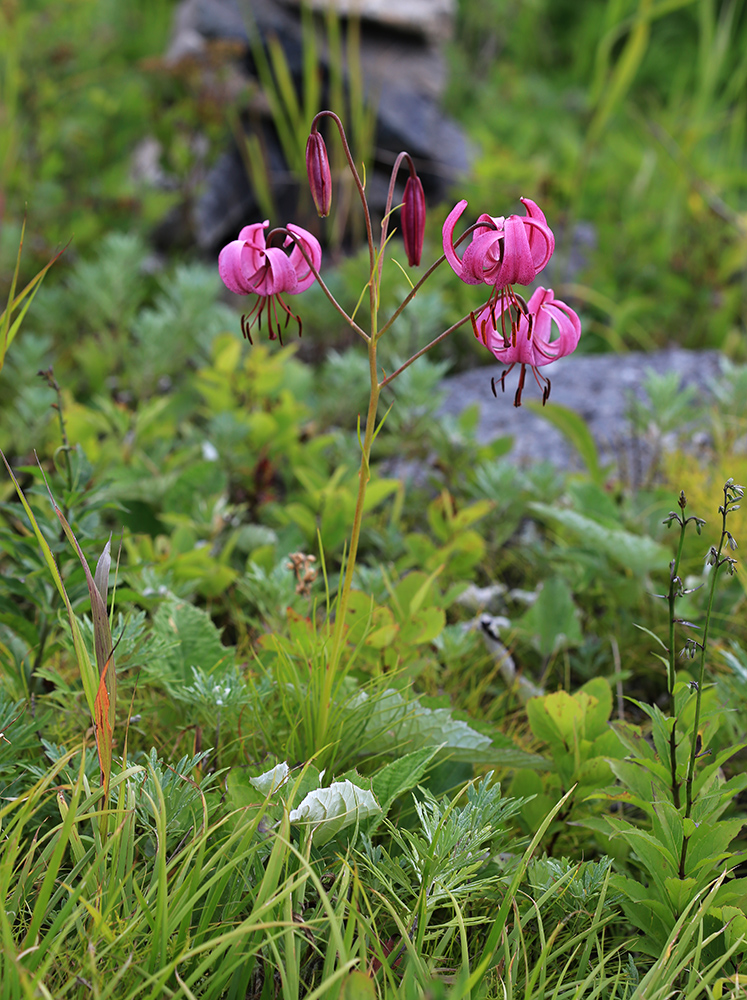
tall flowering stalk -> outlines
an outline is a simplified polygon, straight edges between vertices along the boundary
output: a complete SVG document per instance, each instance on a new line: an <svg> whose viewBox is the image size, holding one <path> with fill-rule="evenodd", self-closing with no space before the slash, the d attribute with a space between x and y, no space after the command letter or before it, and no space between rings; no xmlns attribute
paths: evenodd
<svg viewBox="0 0 747 1000"><path fill-rule="evenodd" d="M242 329L249 339L251 329L266 317L270 339L281 338L282 329L293 319L301 333L301 321L281 295L299 293L317 281L335 309L368 347L370 395L362 442L357 499L333 629L320 727L325 725L336 671L344 649L345 622L357 557L373 442L382 425L376 421L381 391L418 358L470 320L477 337L506 367L500 383L517 363L522 367L514 405L520 405L527 364L543 389L543 404L549 395L550 383L537 369L574 350L580 335L579 316L549 290L539 289L527 301L513 289L514 284L529 284L546 265L555 249L554 236L541 209L532 200L522 199L526 216L495 217L484 214L458 238L453 237L455 226L468 204L461 200L450 213L443 228L443 254L429 267L390 317L380 324L379 312L380 292L397 176L402 164L410 170L399 215L405 252L410 266L419 266L422 254L426 216L425 195L412 158L405 152L400 153L393 166L381 232L376 240L367 198L338 115L324 110L314 117L306 152L308 177L313 200L320 217L330 213L332 184L326 145L317 127L327 117L336 125L363 210L369 254L369 280L370 328L365 331L336 300L320 275L321 247L309 232L291 224L265 234L267 222L244 227L236 240L220 251L219 270L225 285L236 294L257 296L251 311L242 318ZM379 343L423 285L445 260L467 284L489 286L487 298L476 311L471 311L415 353L389 376L378 368L377 351ZM472 238L460 258L456 250L471 234ZM551 340L554 323L559 335Z"/></svg>

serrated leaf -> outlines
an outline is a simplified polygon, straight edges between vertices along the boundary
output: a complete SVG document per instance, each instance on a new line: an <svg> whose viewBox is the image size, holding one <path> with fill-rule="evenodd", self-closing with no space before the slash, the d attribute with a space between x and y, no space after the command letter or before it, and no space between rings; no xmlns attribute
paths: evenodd
<svg viewBox="0 0 747 1000"><path fill-rule="evenodd" d="M416 701L405 701L397 691L390 688L377 697L366 727L366 733L372 736L376 735L400 747L414 747L433 746L454 749L483 750L490 746L491 739L474 730L465 722L453 718L450 709L428 709ZM367 697L363 691L359 697Z"/></svg>

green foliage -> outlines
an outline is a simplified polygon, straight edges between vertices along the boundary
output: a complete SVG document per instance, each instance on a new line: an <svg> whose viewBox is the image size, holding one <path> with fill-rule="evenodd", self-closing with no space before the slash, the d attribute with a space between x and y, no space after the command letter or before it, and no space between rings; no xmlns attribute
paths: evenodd
<svg viewBox="0 0 747 1000"><path fill-rule="evenodd" d="M608 680L595 677L572 694L562 690L529 700L526 705L527 719L535 738L547 746L553 763L553 772L542 779L536 771L518 770L513 779L510 792L527 800L521 811L522 823L531 832L538 827L559 794L568 793L566 805L555 824L548 828L548 851L554 852L558 839L569 836L568 823L577 823L590 814L600 811L587 801L607 787L611 778L612 761L620 755L619 744L608 723L612 707L612 695Z"/></svg>
<svg viewBox="0 0 747 1000"><path fill-rule="evenodd" d="M492 856L505 850L509 842L506 826L509 819L520 807L521 801L502 798L499 783L491 783L492 771L478 785L468 785L466 805L458 806L459 796L438 800L425 790L422 800L414 800L419 829L397 828L387 823L395 853L367 842L361 859L376 886L392 901L397 900L397 911L402 924L413 937L416 949L420 950L431 937L443 933L442 927L431 927L434 916L441 908L463 908L471 898L483 895L496 887L500 875L488 865Z"/></svg>

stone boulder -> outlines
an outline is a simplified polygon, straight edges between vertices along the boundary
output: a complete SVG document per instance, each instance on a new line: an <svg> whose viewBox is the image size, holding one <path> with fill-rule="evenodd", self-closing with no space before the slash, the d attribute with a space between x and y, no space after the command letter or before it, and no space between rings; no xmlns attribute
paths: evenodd
<svg viewBox="0 0 747 1000"><path fill-rule="evenodd" d="M447 78L443 47L453 24L455 0L404 0L395 4L384 0L311 0L313 9L321 12L331 4L344 24L353 13L360 18L360 66L365 97L376 111L373 163L367 163L367 192L374 215L383 211L391 167L397 154L405 148L413 157L429 201L442 200L451 184L468 170L470 159L467 141L458 126L441 112L440 105ZM297 92L301 89L303 40L301 15L297 0L183 0L176 8L173 34L164 62L175 68L186 60L191 68L203 61L205 74L214 72L215 46L225 42L237 77L230 89L252 95L243 108L242 126L260 138L281 223L291 218L303 225L304 221L296 215L299 179L290 176L266 96L262 95L252 51L258 41L264 48L271 37L280 40ZM236 142L227 142L227 148L209 172L203 190L190 211L194 242L206 252L213 252L232 237L245 222L263 215ZM330 69L321 14L316 23L324 95Z"/></svg>
<svg viewBox="0 0 747 1000"><path fill-rule="evenodd" d="M692 351L673 346L664 350L623 354L575 355L562 358L543 370L553 381L547 409L559 404L582 416L593 436L601 462L635 488L645 484L665 451L678 447L707 450L710 444L700 428L685 418L681 426L662 432L653 420L647 425L644 387L649 373L677 375L682 392L690 391L693 414L698 405L712 399L710 388L721 372L722 354L716 350ZM477 439L484 443L509 435L514 439L510 460L525 465L545 459L565 469L583 469L580 456L567 439L551 422L525 404L542 398L528 370L522 407L512 406L517 372L516 368L506 379L506 393L501 393L499 380L503 367L497 365L468 370L446 379L441 386L445 394L440 413L457 415L477 401L480 411ZM494 376L498 398L494 397L490 382Z"/></svg>

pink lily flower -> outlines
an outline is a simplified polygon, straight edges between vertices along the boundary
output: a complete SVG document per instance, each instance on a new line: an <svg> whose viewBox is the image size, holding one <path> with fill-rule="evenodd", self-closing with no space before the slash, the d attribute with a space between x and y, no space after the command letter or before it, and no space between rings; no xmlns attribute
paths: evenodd
<svg viewBox="0 0 747 1000"><path fill-rule="evenodd" d="M554 236L541 209L532 200L521 198L527 216L492 217L486 214L479 215L478 223L486 223L473 231L472 238L461 259L457 256L453 236L455 225L469 203L462 199L449 214L443 227L443 249L450 266L465 283L474 284L487 283L497 291L512 283L529 284L549 261L555 246Z"/></svg>
<svg viewBox="0 0 747 1000"><path fill-rule="evenodd" d="M242 332L251 343L250 329L256 323L261 324L262 313L266 313L270 339L282 338L280 310L285 314L285 327L292 317L298 325L299 335L302 331L301 319L290 310L281 294L298 294L308 289L316 278L303 251L317 272L321 263L321 248L317 239L306 230L292 224L286 227L293 236L287 235L283 246L294 245L289 255L279 247L267 247L264 230L269 226L269 220L242 228L237 239L222 249L219 255L219 275L228 289L238 295L255 294L258 300L249 314L242 316Z"/></svg>
<svg viewBox="0 0 747 1000"><path fill-rule="evenodd" d="M498 321L495 305L487 305L473 321L475 335L507 368L500 377L501 388L505 392L505 378L517 363L521 368L514 406L520 406L527 365L532 369L535 379L543 391L543 406L549 397L551 385L550 380L538 369L574 351L579 343L581 328L579 317L567 304L554 298L554 290L538 287L527 303L519 306L518 321L512 321L507 333L504 313L513 307L507 302L503 302ZM558 336L551 340L553 322L557 328ZM492 389L495 395L495 378Z"/></svg>

